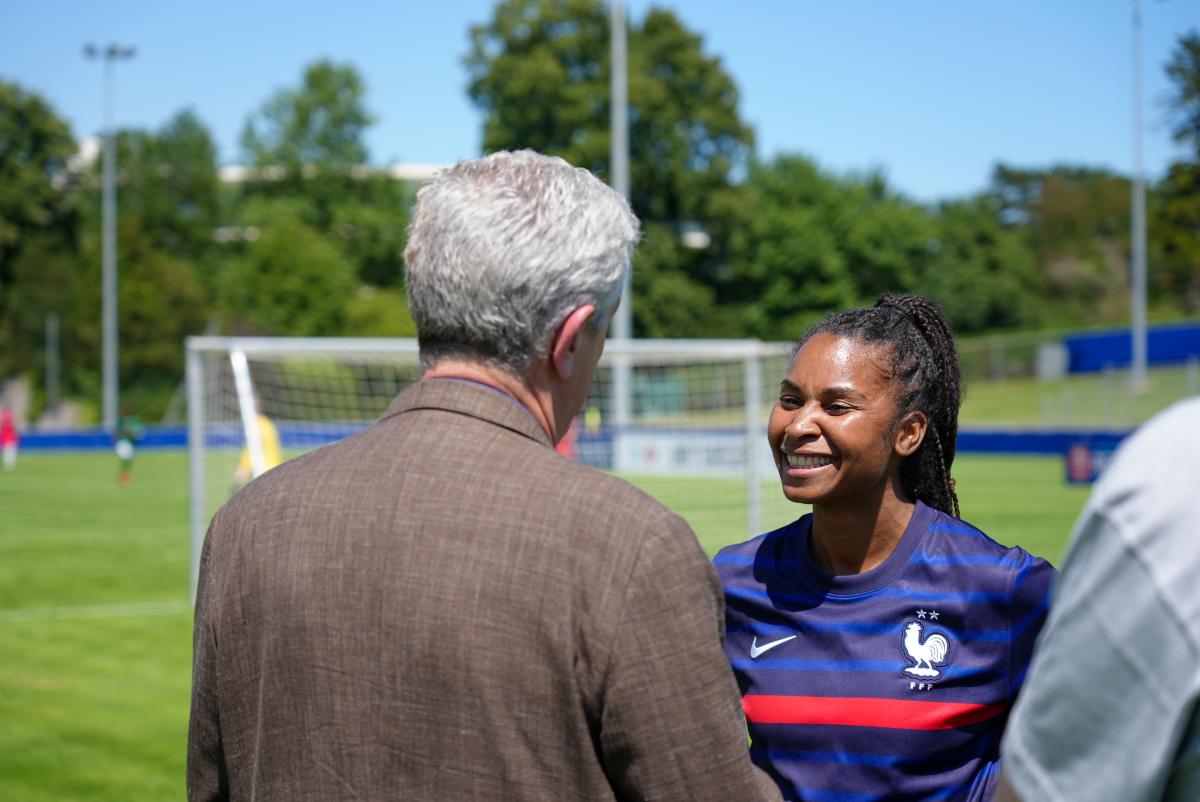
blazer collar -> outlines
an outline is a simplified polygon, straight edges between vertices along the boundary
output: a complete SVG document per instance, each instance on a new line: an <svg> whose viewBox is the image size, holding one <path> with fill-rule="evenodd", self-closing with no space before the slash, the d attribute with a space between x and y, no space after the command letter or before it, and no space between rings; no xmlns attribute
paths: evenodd
<svg viewBox="0 0 1200 802"><path fill-rule="evenodd" d="M382 420L413 410L424 409L435 409L463 414L496 424L548 446L554 445L530 411L514 398L501 391L473 381L447 378L420 380L400 392L383 415Z"/></svg>

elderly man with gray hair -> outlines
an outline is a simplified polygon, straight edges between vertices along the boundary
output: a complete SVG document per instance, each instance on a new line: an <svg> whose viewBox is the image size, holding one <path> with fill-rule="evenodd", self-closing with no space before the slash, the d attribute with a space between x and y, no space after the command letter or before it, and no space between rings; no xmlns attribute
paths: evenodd
<svg viewBox="0 0 1200 802"><path fill-rule="evenodd" d="M527 151L497 154L451 167L420 191L406 251L407 287L425 369L421 381L400 393L381 420L360 434L297 458L253 481L215 516L204 545L194 633L194 679L188 755L188 798L282 800L383 799L446 800L777 800L773 784L749 764L738 694L721 648L722 602L716 577L687 524L632 486L557 455L553 449L586 398L637 239L639 225L623 199L586 171Z"/></svg>

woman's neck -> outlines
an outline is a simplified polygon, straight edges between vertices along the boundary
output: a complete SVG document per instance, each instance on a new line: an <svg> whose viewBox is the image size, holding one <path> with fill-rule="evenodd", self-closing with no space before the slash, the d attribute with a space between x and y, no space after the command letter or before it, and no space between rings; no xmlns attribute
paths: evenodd
<svg viewBox="0 0 1200 802"><path fill-rule="evenodd" d="M889 486L874 503L861 503L853 505L814 504L810 544L811 557L820 568L831 575L848 575L866 572L882 564L892 553L902 537L915 509L915 504Z"/></svg>

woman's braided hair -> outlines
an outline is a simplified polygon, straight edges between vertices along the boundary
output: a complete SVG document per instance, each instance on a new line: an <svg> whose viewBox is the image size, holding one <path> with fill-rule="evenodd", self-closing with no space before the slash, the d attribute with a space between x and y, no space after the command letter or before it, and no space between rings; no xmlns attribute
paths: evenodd
<svg viewBox="0 0 1200 802"><path fill-rule="evenodd" d="M955 454L958 412L961 402L960 368L950 323L937 303L923 296L912 294L883 294L873 307L848 310L834 313L810 330L797 346L797 350L815 334L826 333L889 347L891 355L891 377L903 390L897 408L897 420L914 411L923 412L928 422L926 435L917 451L901 463L901 483L910 496L946 513L959 517L959 506L950 470Z"/></svg>

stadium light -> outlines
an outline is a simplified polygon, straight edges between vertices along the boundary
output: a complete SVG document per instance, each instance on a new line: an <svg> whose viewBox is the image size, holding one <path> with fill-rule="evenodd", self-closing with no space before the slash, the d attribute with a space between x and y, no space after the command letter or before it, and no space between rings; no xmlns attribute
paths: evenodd
<svg viewBox="0 0 1200 802"><path fill-rule="evenodd" d="M112 68L116 60L133 58L136 49L111 43L102 49L88 43L83 50L88 59L102 59L104 64L104 135L102 209L102 328L103 426L113 432L116 426L118 398L117 304L116 205L116 143L113 128L113 95Z"/></svg>
<svg viewBox="0 0 1200 802"><path fill-rule="evenodd" d="M1142 157L1143 132L1142 127L1141 53L1142 47L1142 0L1133 0L1133 105L1134 175L1132 183L1131 214L1132 241L1131 256L1131 386L1134 391L1141 391L1147 386L1147 282L1145 193Z"/></svg>

